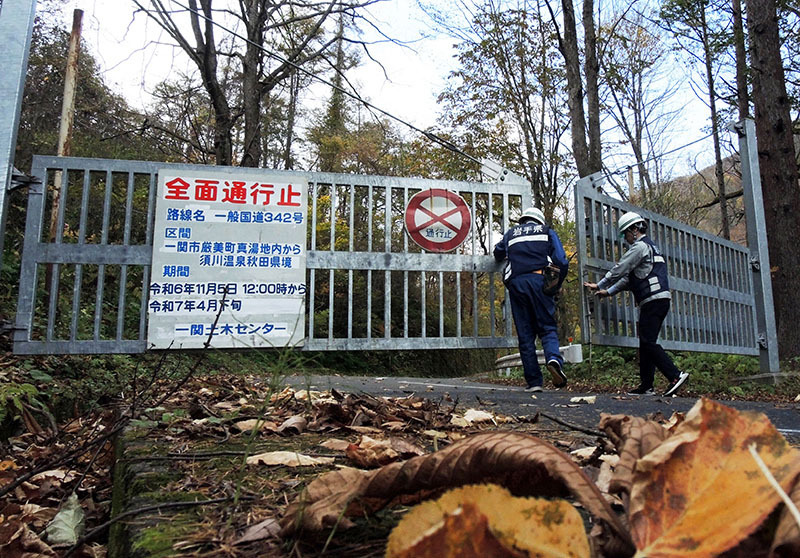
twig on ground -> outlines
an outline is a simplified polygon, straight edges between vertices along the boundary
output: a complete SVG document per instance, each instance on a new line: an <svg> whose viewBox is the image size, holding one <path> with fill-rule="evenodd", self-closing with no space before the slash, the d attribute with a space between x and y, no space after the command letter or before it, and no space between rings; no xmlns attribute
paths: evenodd
<svg viewBox="0 0 800 558"><path fill-rule="evenodd" d="M582 432L587 434L604 438L607 438L607 435L603 432L596 430L588 429L562 420L547 414L543 412L539 412L540 416L544 417L556 423L576 431Z"/></svg>

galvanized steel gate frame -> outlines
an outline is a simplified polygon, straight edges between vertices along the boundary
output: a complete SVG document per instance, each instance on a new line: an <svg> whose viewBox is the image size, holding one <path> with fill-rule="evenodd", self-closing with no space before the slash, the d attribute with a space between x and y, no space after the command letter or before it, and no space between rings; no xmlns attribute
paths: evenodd
<svg viewBox="0 0 800 558"><path fill-rule="evenodd" d="M640 208L601 193L598 187L602 178L601 173L582 178L575 187L575 198L579 278L596 283L625 251L617 230L618 216L627 211L639 212L648 222L648 234L666 257L672 295L672 307L662 328L660 343L668 350L730 353L759 356L761 371L774 374L779 371L775 323L769 271L769 262L753 121L747 120L730 127L739 135L747 227L748 248L742 246ZM632 296L628 293L605 299L597 299L584 291L581 297L581 329L583 342L604 345L636 347L639 343L636 334L638 314Z"/></svg>
<svg viewBox="0 0 800 558"><path fill-rule="evenodd" d="M506 230L510 211L531 204L530 185L510 173L496 183L482 183L268 170L273 175L308 178L310 204L307 261L307 335L303 350L427 349L512 347L517 345L497 264L491 255L491 236L484 231ZM151 263L157 174L160 169L179 171L203 170L224 171L225 167L82 158L35 156L31 174L42 182L30 186L13 351L20 354L77 353L140 353L147 350L147 296ZM452 254L423 253L402 230L402 210L415 192L434 187L459 192L472 207L472 229L464 244ZM60 180L61 200L56 229L62 232L49 242L44 221L51 203L54 177ZM354 287L361 284L368 317L354 315ZM327 324L316 321L316 308L327 306ZM264 169L236 168L237 175L265 173ZM347 284L346 308L335 288ZM391 294L402 289L402 304ZM356 206L362 218L360 225L355 222ZM347 320L334 320L344 311ZM374 317L373 306L383 316ZM329 233L317 234L327 226Z"/></svg>

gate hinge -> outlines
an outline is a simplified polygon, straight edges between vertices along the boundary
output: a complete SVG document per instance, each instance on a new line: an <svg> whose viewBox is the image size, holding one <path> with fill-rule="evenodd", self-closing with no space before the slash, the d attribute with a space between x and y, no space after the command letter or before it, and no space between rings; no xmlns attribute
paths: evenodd
<svg viewBox="0 0 800 558"><path fill-rule="evenodd" d="M750 265L752 270L756 272L760 272L760 261L757 255L754 255L750 257L749 262Z"/></svg>
<svg viewBox="0 0 800 558"><path fill-rule="evenodd" d="M761 332L763 333L759 333L758 338L758 344L759 348L763 350L767 350L768 349L767 340L765 333Z"/></svg>
<svg viewBox="0 0 800 558"><path fill-rule="evenodd" d="M12 171L10 184L7 189L8 191L12 191L22 187L29 186L35 184L42 184L41 180L35 177L26 174L14 167Z"/></svg>

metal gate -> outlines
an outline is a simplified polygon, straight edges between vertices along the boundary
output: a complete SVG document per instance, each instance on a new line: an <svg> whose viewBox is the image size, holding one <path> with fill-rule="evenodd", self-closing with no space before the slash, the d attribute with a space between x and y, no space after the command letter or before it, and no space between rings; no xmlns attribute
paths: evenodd
<svg viewBox="0 0 800 558"><path fill-rule="evenodd" d="M576 221L578 225L577 244L580 279L596 282L618 261L624 250L617 228L618 219L624 212L635 211L644 217L648 225L648 234L666 257L673 304L661 331L661 345L670 350L713 352L760 356L762 372L778 372L777 350L769 273L761 273L761 269L769 270L754 129L751 120L732 127L740 134L740 149L748 231L748 248L602 194L598 187L599 174L580 179L575 189ZM638 347L636 306L629 292L606 299L596 299L585 292L581 298L581 329L584 342L616 346Z"/></svg>
<svg viewBox="0 0 800 558"><path fill-rule="evenodd" d="M508 173L497 184L319 173L269 171L280 176L308 178L309 208L307 267L306 350L480 348L517 346L498 268L491 254L491 232L507 229L509 213L531 203L530 185ZM225 171L225 168L150 162L35 156L31 174L42 182L30 187L13 352L24 354L73 353L139 353L147 350L147 316L157 176L160 169ZM471 208L473 219L468 238L455 252L444 254L426 253L407 238L402 223L403 210L412 194L427 188L442 188L460 193ZM62 199L51 226L47 223L56 194ZM236 168L237 175L264 170Z"/></svg>

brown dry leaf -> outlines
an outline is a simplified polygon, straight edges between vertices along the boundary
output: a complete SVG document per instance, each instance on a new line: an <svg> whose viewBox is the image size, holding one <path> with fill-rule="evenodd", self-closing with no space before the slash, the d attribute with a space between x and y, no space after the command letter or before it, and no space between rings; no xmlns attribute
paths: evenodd
<svg viewBox="0 0 800 558"><path fill-rule="evenodd" d="M278 427L277 432L284 435L299 434L305 431L307 425L307 421L302 415L296 415L287 419Z"/></svg>
<svg viewBox="0 0 800 558"><path fill-rule="evenodd" d="M800 527L788 509L784 506L781 514L772 545L771 552L776 556L800 556ZM791 500L800 509L800 476L795 478L793 489L788 494Z"/></svg>
<svg viewBox="0 0 800 558"><path fill-rule="evenodd" d="M661 444L669 435L669 431L656 422L639 417L633 417L625 415L613 415L601 414L599 428L605 432L614 444L620 456L620 461L614 466L614 473L609 486L609 494L622 493L626 498L630 493L636 461Z"/></svg>
<svg viewBox="0 0 800 558"><path fill-rule="evenodd" d="M246 461L247 465L257 465L259 464L272 466L277 465L283 465L291 467L320 465L333 463L335 458L329 457L314 457L289 451L272 451L248 457Z"/></svg>
<svg viewBox="0 0 800 558"><path fill-rule="evenodd" d="M32 531L27 526L16 521L0 523L0 556L7 556L12 557L16 556L32 558L55 556L55 552Z"/></svg>
<svg viewBox="0 0 800 558"><path fill-rule="evenodd" d="M387 558L427 556L434 558L442 557L485 556L589 557L590 549L579 512L566 501L531 498L514 498L506 488L495 485L472 485L451 490L438 499L420 504L407 514L389 536L386 553Z"/></svg>
<svg viewBox="0 0 800 558"><path fill-rule="evenodd" d="M391 431L399 431L405 429L408 425L403 421L389 421L379 425L384 429Z"/></svg>
<svg viewBox="0 0 800 558"><path fill-rule="evenodd" d="M755 443L760 455L783 488L789 487L800 470L800 452L792 448L763 414L741 412L707 399L702 399L687 413L686 420L677 426L671 436L636 462L630 496L629 518L632 536L638 549L637 556L658 557L712 557L734 546L757 528L780 500L779 495L773 490L748 451L748 445Z"/></svg>
<svg viewBox="0 0 800 558"><path fill-rule="evenodd" d="M362 471L348 468L330 472L311 482L295 503L291 504L281 522L283 534L287 535L301 528L317 530L336 524L344 528L351 523L340 515L355 498L374 502L376 508L400 495L483 482L493 482L507 487L516 495L547 495L572 493L590 513L610 526L614 536L611 542L632 548L628 533L595 485L569 457L548 443L529 435L515 432L491 432L473 435L433 454L416 457L404 462L393 463L375 471Z"/></svg>
<svg viewBox="0 0 800 558"><path fill-rule="evenodd" d="M235 541L234 544L242 544L254 541L277 537L280 532L280 526L278 522L273 516L262 521L247 528L240 538Z"/></svg>
<svg viewBox="0 0 800 558"><path fill-rule="evenodd" d="M339 451L344 452L351 443L345 440L335 438L331 438L319 444L321 446L334 451Z"/></svg>
<svg viewBox="0 0 800 558"><path fill-rule="evenodd" d="M265 430L272 432L277 431L277 426L274 422L257 419L249 419L234 423L233 427L244 433L252 432L256 428L258 428L259 432Z"/></svg>
<svg viewBox="0 0 800 558"><path fill-rule="evenodd" d="M364 435L357 444L349 444L345 451L348 458L361 467L371 468L388 464L401 459L405 459L417 455L423 455L424 451L410 443L400 438L392 438L384 440L378 440Z"/></svg>

